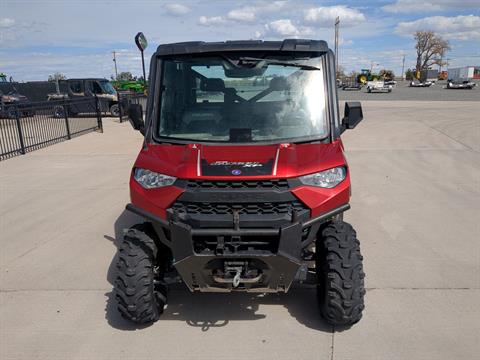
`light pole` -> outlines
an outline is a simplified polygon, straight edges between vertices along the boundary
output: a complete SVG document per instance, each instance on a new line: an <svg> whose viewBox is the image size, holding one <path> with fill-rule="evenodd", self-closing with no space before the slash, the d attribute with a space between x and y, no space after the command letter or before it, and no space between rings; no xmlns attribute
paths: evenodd
<svg viewBox="0 0 480 360"><path fill-rule="evenodd" d="M335 22L335 41L334 39L335 45L334 43L335 49L335 65L336 77L338 74L338 60L339 56L338 49L339 31L339 27L340 19L337 15Z"/></svg>
<svg viewBox="0 0 480 360"><path fill-rule="evenodd" d="M117 62L116 61L116 53L117 52L113 51L113 59L115 70L115 79L118 80Z"/></svg>
<svg viewBox="0 0 480 360"><path fill-rule="evenodd" d="M405 55L403 55L402 64L402 79L404 82L405 78L405 73L404 69L405 65Z"/></svg>

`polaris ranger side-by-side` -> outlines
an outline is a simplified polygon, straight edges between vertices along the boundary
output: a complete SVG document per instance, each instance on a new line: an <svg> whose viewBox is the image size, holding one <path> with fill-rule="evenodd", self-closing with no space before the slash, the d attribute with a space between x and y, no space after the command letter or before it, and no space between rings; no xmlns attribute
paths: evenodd
<svg viewBox="0 0 480 360"><path fill-rule="evenodd" d="M364 118L358 102L346 103L344 118L339 115L333 54L324 41L294 40L262 41L192 42L160 45L152 58L146 117L144 122L141 105L129 106L129 116L133 127L145 136L144 143L132 170L130 181L131 202L126 208L143 217L145 222L128 229L119 250L115 288L119 311L126 318L138 323L149 323L158 320L166 304L168 284L177 274L191 291L216 292L244 291L257 293L288 292L294 281L317 284L319 305L323 317L332 324L349 325L360 320L364 306L364 277L359 242L352 226L343 221L343 212L349 209L350 175L340 135L347 129L352 129Z"/></svg>
<svg viewBox="0 0 480 360"><path fill-rule="evenodd" d="M47 96L48 101L52 101L66 99L76 99L91 98L95 96L99 99L100 111L110 112L111 116L118 117L120 113L118 102L118 95L111 82L103 78L75 78L77 79L60 80L57 84L57 89L56 93L52 93ZM91 104L82 102L72 104L67 107L68 112L73 115L84 112L92 112ZM64 108L61 104L55 107L54 112L57 117L63 117Z"/></svg>

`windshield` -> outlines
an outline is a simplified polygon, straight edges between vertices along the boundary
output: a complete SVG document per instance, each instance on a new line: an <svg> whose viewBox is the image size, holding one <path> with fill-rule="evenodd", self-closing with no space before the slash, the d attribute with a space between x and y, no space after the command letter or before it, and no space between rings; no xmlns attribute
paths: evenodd
<svg viewBox="0 0 480 360"><path fill-rule="evenodd" d="M240 142L256 142L305 141L325 138L328 134L326 113L325 76L321 58L299 58L263 59L242 57L234 59L219 57L207 57L203 58L183 58L164 60L160 118L156 134L163 138L190 141L223 142L235 143Z"/></svg>
<svg viewBox="0 0 480 360"><path fill-rule="evenodd" d="M113 86L109 81L100 81L100 84L105 93L115 95L116 93L116 91Z"/></svg>

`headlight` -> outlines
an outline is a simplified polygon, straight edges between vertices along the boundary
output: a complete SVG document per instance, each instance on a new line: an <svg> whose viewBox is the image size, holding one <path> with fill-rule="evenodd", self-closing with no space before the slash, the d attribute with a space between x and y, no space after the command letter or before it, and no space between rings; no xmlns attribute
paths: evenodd
<svg viewBox="0 0 480 360"><path fill-rule="evenodd" d="M142 187L147 189L158 188L172 185L177 178L166 175L139 168L135 168L134 173L134 178Z"/></svg>
<svg viewBox="0 0 480 360"><path fill-rule="evenodd" d="M336 186L345 179L346 175L346 167L337 167L330 169L324 171L312 174L307 175L300 177L300 180L303 184L325 188L332 188Z"/></svg>

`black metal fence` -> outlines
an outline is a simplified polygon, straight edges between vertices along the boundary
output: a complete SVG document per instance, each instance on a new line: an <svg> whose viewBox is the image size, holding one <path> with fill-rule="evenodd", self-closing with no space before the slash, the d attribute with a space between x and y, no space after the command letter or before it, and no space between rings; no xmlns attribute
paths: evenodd
<svg viewBox="0 0 480 360"><path fill-rule="evenodd" d="M143 110L144 114L146 110L147 96L141 93L123 92L118 92L119 106L119 122L123 122L128 120L128 108L130 104L138 104L142 105Z"/></svg>
<svg viewBox="0 0 480 360"><path fill-rule="evenodd" d="M1 104L0 109L0 161L48 146L93 131L103 132L102 117L98 98L82 98L77 99L29 103Z"/></svg>

